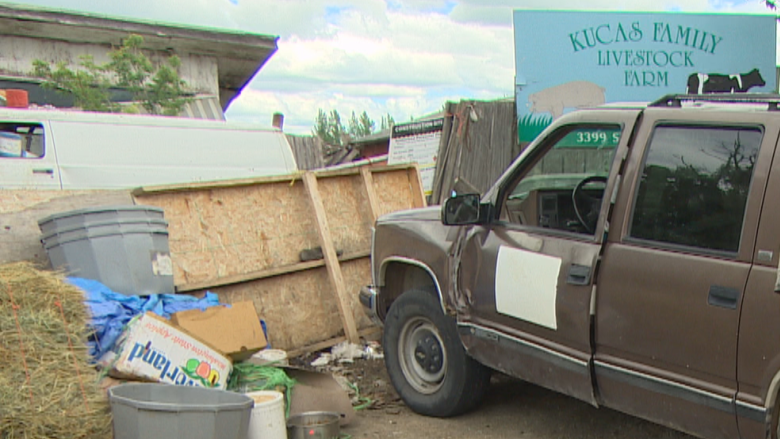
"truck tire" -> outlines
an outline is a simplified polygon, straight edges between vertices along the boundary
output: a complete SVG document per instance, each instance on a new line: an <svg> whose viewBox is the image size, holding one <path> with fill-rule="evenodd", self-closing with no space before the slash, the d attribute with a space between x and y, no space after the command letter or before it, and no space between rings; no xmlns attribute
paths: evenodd
<svg viewBox="0 0 780 439"><path fill-rule="evenodd" d="M467 355L458 335L455 320L444 314L435 295L425 291L409 290L394 301L386 317L383 339L385 363L390 380L401 398L414 412L427 416L446 417L458 415L475 407L481 400L489 384L490 370Z"/></svg>

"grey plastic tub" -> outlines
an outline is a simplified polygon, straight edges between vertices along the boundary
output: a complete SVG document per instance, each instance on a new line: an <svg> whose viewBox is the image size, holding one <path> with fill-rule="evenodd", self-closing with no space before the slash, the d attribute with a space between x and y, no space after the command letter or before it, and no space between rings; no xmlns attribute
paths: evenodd
<svg viewBox="0 0 780 439"><path fill-rule="evenodd" d="M103 221L85 222L81 224L64 226L52 229L49 232L43 233L41 240L45 246L47 242L66 241L71 236L83 233L87 231L91 233L102 233L114 231L119 232L132 229L167 229L168 223L164 219L154 218L145 218L143 219L119 219Z"/></svg>
<svg viewBox="0 0 780 439"><path fill-rule="evenodd" d="M164 210L155 206L133 205L112 205L110 206L103 206L80 209L57 213L44 218L38 221L41 232L45 235L57 230L77 226L83 226L88 222L93 222L125 220L164 219Z"/></svg>
<svg viewBox="0 0 780 439"><path fill-rule="evenodd" d="M167 223L162 217L162 210L143 206L111 206L104 208L96 208L65 212L50 216L38 222L43 232L42 243L54 268L64 270L68 275L96 280L116 292L127 295L174 294L175 290L173 280L173 270L168 241Z"/></svg>
<svg viewBox="0 0 780 439"><path fill-rule="evenodd" d="M253 401L250 397L239 393L195 387L144 383L118 385L108 390L113 418L114 439L245 439L248 431Z"/></svg>

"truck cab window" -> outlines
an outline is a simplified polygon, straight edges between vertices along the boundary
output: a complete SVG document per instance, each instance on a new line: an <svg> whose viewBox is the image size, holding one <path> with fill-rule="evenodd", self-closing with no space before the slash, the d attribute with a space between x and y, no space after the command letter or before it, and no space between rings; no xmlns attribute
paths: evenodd
<svg viewBox="0 0 780 439"><path fill-rule="evenodd" d="M43 126L39 124L31 124L9 123L5 122L0 124L0 159L5 158L24 158L33 159L43 157L45 152Z"/></svg>
<svg viewBox="0 0 780 439"><path fill-rule="evenodd" d="M611 126L581 126L572 128L556 136L545 150L535 161L512 185L502 206L500 220L512 223L571 232L594 234L605 186L616 148L621 136L621 127Z"/></svg>
<svg viewBox="0 0 780 439"><path fill-rule="evenodd" d="M719 251L738 252L744 216L754 166L762 139L762 130L755 128L693 127L687 126L660 126L655 129L649 145L634 208L630 236L639 239Z"/></svg>

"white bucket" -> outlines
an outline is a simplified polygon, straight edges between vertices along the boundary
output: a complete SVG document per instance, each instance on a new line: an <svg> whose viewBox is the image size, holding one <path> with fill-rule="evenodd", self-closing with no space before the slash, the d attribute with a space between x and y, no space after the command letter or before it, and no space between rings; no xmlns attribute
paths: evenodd
<svg viewBox="0 0 780 439"><path fill-rule="evenodd" d="M254 354L251 358L257 361L256 364L265 365L275 367L281 367L289 365L286 351L277 349L264 349Z"/></svg>
<svg viewBox="0 0 780 439"><path fill-rule="evenodd" d="M248 432L247 439L287 439L286 421L284 411L284 399L282 393L275 391L258 391L245 394L255 401L251 414Z"/></svg>

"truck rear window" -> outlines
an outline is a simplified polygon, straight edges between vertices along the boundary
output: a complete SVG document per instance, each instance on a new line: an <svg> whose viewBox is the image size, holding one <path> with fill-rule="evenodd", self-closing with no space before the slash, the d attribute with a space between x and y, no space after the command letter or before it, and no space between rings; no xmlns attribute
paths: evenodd
<svg viewBox="0 0 780 439"><path fill-rule="evenodd" d="M762 131L756 128L659 126L654 131L647 153L634 209L630 236L641 239L717 251L738 252L743 222L754 167L762 139Z"/></svg>

